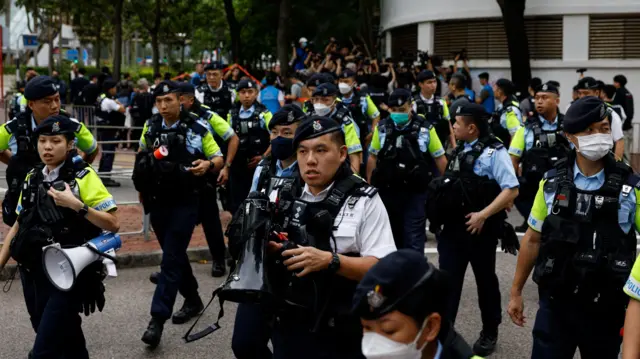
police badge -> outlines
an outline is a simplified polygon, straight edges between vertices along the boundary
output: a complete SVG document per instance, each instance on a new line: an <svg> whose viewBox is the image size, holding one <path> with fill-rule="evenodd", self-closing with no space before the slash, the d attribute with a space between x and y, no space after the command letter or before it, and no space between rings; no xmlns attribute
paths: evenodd
<svg viewBox="0 0 640 359"><path fill-rule="evenodd" d="M166 85L164 85L163 90L164 93L168 93L169 91L169 87Z"/></svg>
<svg viewBox="0 0 640 359"><path fill-rule="evenodd" d="M314 120L313 127L314 131L319 132L323 129L321 123L320 125L320 121L316 120L315 122Z"/></svg>
<svg viewBox="0 0 640 359"><path fill-rule="evenodd" d="M294 120L294 115L293 111L290 111L288 114L287 119L289 123L292 123Z"/></svg>
<svg viewBox="0 0 640 359"><path fill-rule="evenodd" d="M60 131L60 127L59 122L55 122L52 126L52 132L55 133Z"/></svg>
<svg viewBox="0 0 640 359"><path fill-rule="evenodd" d="M380 285L376 285L374 290L370 291L367 295L368 301L368 303L370 307L370 311L372 312L376 309L377 309L383 304L386 299L382 294L380 289Z"/></svg>

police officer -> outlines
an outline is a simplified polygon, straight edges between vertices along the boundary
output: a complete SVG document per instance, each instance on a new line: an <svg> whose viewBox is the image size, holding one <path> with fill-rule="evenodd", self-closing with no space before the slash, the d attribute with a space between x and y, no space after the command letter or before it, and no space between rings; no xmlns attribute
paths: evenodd
<svg viewBox="0 0 640 359"><path fill-rule="evenodd" d="M206 78L206 82L197 88L195 94L196 99L201 103L209 107L221 117L226 119L230 111L236 100L236 92L228 86L222 78L222 74L224 67L224 65L218 62L212 62L205 67Z"/></svg>
<svg viewBox="0 0 640 359"><path fill-rule="evenodd" d="M278 191L287 186L292 186L295 193L302 189L303 184L300 177L296 155L292 145L295 132L299 124L305 117L304 112L298 107L294 105L285 105L282 109L274 114L269 124L272 153L261 162L254 173L251 192L255 191L264 193L270 196L273 202ZM271 326L274 314L274 309L263 305L254 305L242 303L237 307L232 343L232 348L235 356L239 359L271 358L272 354L267 345L272 333Z"/></svg>
<svg viewBox="0 0 640 359"><path fill-rule="evenodd" d="M621 289L629 276L636 251L637 210L639 177L632 174L632 170L626 163L616 161L612 152L610 109L599 99L594 97L584 97L573 104L567 113L563 124L566 135L575 147L566 160L558 162L555 168L546 173L540 185L528 222L530 227L522 240L522 247L512 286L508 312L513 322L520 326L524 325L522 289L532 270L534 282L538 283L539 306L533 330L533 345L532 358L573 358L577 346L583 358L617 358L621 342L620 329L623 324L628 299Z"/></svg>
<svg viewBox="0 0 640 359"><path fill-rule="evenodd" d="M332 80L328 74L324 73L315 73L308 79L306 85L308 92L312 95L315 91L317 87L324 83L332 82ZM302 107L304 112L309 115L313 114L314 110L314 105L311 98L304 102Z"/></svg>
<svg viewBox="0 0 640 359"><path fill-rule="evenodd" d="M271 272L271 279L276 288L292 288L278 292L283 303L277 312L272 341L275 358L299 358L302 352L305 358L361 358L362 330L358 318L349 312L356 285L370 267L383 257L395 250L386 210L375 189L353 173L346 163L347 151L341 126L332 119L314 116L302 123L296 131L293 143L304 188L292 197L286 194L287 190L279 190L278 196L281 206L285 198L293 198L282 221L289 224L283 228L291 242L285 247L282 243L270 242L270 252L284 265L282 269L285 273Z"/></svg>
<svg viewBox="0 0 640 359"><path fill-rule="evenodd" d="M369 95L365 93L361 93L357 88L356 77L356 73L349 69L345 69L340 76L338 85L340 94L339 97L343 104L347 106L360 131L360 142L366 146L371 142L372 134L371 129L375 129L380 119L380 113Z"/></svg>
<svg viewBox="0 0 640 359"><path fill-rule="evenodd" d="M355 173L359 173L362 156L362 146L360 140L359 129L354 120L347 106L337 100L338 90L336 86L328 82L318 86L313 93L312 98L314 109L314 115L329 117L340 124L345 136L350 163L352 168Z"/></svg>
<svg viewBox="0 0 640 359"><path fill-rule="evenodd" d="M36 140L33 136L33 132L38 124L42 123L47 117L60 114L69 117L60 107L60 96L51 78L47 76L36 76L25 87L25 98L27 102L27 109L12 120L0 126L0 151L10 150L11 156L8 165L6 174L8 187L3 204L3 221L8 225L13 225L16 219L15 211L23 181L28 171L41 161L37 153ZM84 125L76 120L72 119L76 126L74 133L75 137L76 147L84 153L84 160L90 163L94 160L98 153L97 143L91 133Z"/></svg>
<svg viewBox="0 0 640 359"><path fill-rule="evenodd" d="M175 82L163 81L156 88L154 93L159 114L154 115L145 125L140 142L141 150L136 157L133 178L136 190L140 192L141 201L150 215L150 220L163 251L161 270L151 306L151 321L141 340L152 348L156 347L160 342L165 321L170 318L178 291L185 297L184 306L171 318L174 324L185 323L202 310L203 306L197 290L198 284L192 272L186 251L197 220L202 190L205 184L202 176L208 171L215 171L221 169L223 164L222 154L208 129L208 124L200 120L198 116L180 110L179 87Z"/></svg>
<svg viewBox="0 0 640 359"><path fill-rule="evenodd" d="M424 116L435 128L439 138L444 141L445 150L449 143L454 147L456 142L453 133L450 117L449 109L445 101L435 95L437 84L436 75L431 71L427 70L419 73L417 77L417 81L420 88L420 94L414 98L413 111L420 115Z"/></svg>
<svg viewBox="0 0 640 359"><path fill-rule="evenodd" d="M518 180L506 149L500 140L490 133L488 122L489 116L481 105L470 103L457 108L456 121L453 127L456 138L460 141L454 152L444 176L435 179L430 186L428 212L432 232L438 234L438 248L440 268L452 276L452 297L449 303L448 317L455 323L466 269L471 262L478 288L479 303L483 325L482 331L473 348L476 354L486 356L494 351L498 334L498 327L501 322L501 310L499 285L495 270L496 258L496 245L499 238L503 240L503 247L506 247L505 239L513 239L513 237L506 238L505 210L518 194ZM513 228L509 226L511 236L514 236Z"/></svg>
<svg viewBox="0 0 640 359"><path fill-rule="evenodd" d="M63 246L78 246L100 235L103 230L117 233L119 226L115 201L103 185L95 171L78 156L74 148L74 139L78 124L64 115L54 115L41 122L34 132L41 162L26 175L17 210L18 219L9 232L0 253L0 268L4 267L10 255L18 262L25 300L33 329L37 333L30 357L35 359L46 358L89 358L82 330L80 312L88 316L98 308L101 312L105 304L102 268L102 262L98 261L85 267L77 276L77 280L70 291L60 291L49 281L42 264L42 248L53 241Z"/></svg>
<svg viewBox="0 0 640 359"><path fill-rule="evenodd" d="M465 103L473 102L468 96L465 89L466 78L461 72L453 74L449 83L449 89L452 96L453 94L453 99L449 108L450 112L455 114L457 107ZM455 122L455 118L451 120Z"/></svg>
<svg viewBox="0 0 640 359"><path fill-rule="evenodd" d="M520 182L519 195L515 202L516 207L525 219L525 223L516 229L520 232L526 232L528 226L526 222L528 218L540 181L543 177L544 173L553 168L556 162L566 157L571 148L562 131L563 114L558 113L558 106L560 101L558 88L547 82L535 89L534 101L536 117L529 117L524 126L518 129L511 141L509 152L515 170L520 176ZM519 169L522 162L522 170Z"/></svg>
<svg viewBox="0 0 640 359"><path fill-rule="evenodd" d="M107 126L107 128L98 128L98 141L116 142L119 137L119 129L124 126L126 108L115 98L117 82L111 79L106 79L102 85L103 93L98 97L95 107L95 113L98 126ZM112 170L115 157L115 152L118 147L116 143L102 143L102 154L98 171L101 175L104 184L108 187L119 187L120 183L112 179L109 174Z"/></svg>
<svg viewBox="0 0 640 359"><path fill-rule="evenodd" d="M433 126L423 117L411 111L411 93L405 89L397 89L389 96L390 117L382 120L374 130L373 139L369 149L370 157L367 167L369 183L380 189L380 196L388 211L397 248L411 248L423 254L426 241L426 217L425 208L427 187L437 169L440 173L444 173L447 163L445 152Z"/></svg>
<svg viewBox="0 0 640 359"><path fill-rule="evenodd" d="M368 271L357 287L353 302L353 312L360 317L364 330L362 348L364 356L368 358L392 358L402 359L421 358L430 359L445 358L458 359L481 358L474 355L470 347L448 322L446 310L447 288L446 275L427 261L423 254L407 249L401 249L384 257Z"/></svg>
<svg viewBox="0 0 640 359"><path fill-rule="evenodd" d="M217 202L217 185L225 185L229 177L229 170L235 158L239 144L239 138L229 124L216 113L211 111L207 106L200 103L194 96L195 89L190 83L183 83L181 87L180 101L184 110L195 114L210 126L210 131L215 134L214 139L218 138L228 143L225 164L223 168L217 176L212 173L206 173L205 178L207 183L202 193L202 198L207 200L201 200L199 216L212 257L212 277L222 277L226 273L225 258L226 251Z"/></svg>
<svg viewBox="0 0 640 359"><path fill-rule="evenodd" d="M499 138L507 146L510 142L511 138L523 123L522 116L517 99L515 97L515 86L510 80L504 79L499 79L494 85L494 90L495 98L500 102L490 121L490 127L495 136Z"/></svg>
<svg viewBox="0 0 640 359"><path fill-rule="evenodd" d="M260 104L257 100L258 91L257 86L253 81L245 79L239 82L237 88L240 102L233 107L228 116L228 122L239 138L239 145L236 157L230 167L230 175L229 188L231 201L230 206L231 213L235 213L238 207L247 196L251 187L253 173L259 162L267 156L270 152L268 125L272 115L264 105Z"/></svg>
<svg viewBox="0 0 640 359"><path fill-rule="evenodd" d="M16 85L17 91L14 95L11 104L9 115L10 118L14 118L20 113L25 111L27 106L27 101L23 94L26 86L25 81L18 81Z"/></svg>

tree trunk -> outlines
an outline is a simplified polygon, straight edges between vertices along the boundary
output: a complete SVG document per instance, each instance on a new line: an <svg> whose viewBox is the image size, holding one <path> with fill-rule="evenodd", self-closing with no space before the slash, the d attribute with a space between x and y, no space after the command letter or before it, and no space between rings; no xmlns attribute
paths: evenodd
<svg viewBox="0 0 640 359"><path fill-rule="evenodd" d="M184 72L186 68L185 65L186 39L183 39L183 41L181 45L181 72Z"/></svg>
<svg viewBox="0 0 640 359"><path fill-rule="evenodd" d="M224 0L224 6L230 33L231 41L231 52L232 58L234 62L238 63L241 56L241 28L242 28L235 15L235 12L232 0Z"/></svg>
<svg viewBox="0 0 640 359"><path fill-rule="evenodd" d="M530 55L527 35L524 23L524 13L526 0L497 0L502 12L503 17L504 28L507 38L512 80L519 92L523 94L527 94L528 84L531 78Z"/></svg>
<svg viewBox="0 0 640 359"><path fill-rule="evenodd" d="M97 32L95 50L96 63L96 67L99 71L100 70L101 64L101 47L102 43L101 30L101 25L98 29L99 31Z"/></svg>
<svg viewBox="0 0 640 359"><path fill-rule="evenodd" d="M151 35L152 52L153 62L153 66L154 74L160 73L160 51L159 46L158 33L157 32L149 34Z"/></svg>
<svg viewBox="0 0 640 359"><path fill-rule="evenodd" d="M48 58L48 69L49 75L51 74L53 70L54 58L54 29L52 25L53 21L51 17L48 18L49 21L48 32L48 43L49 47Z"/></svg>
<svg viewBox="0 0 640 359"><path fill-rule="evenodd" d="M115 4L114 23L114 49L113 58L114 62L113 75L114 79L119 80L120 76L122 60L122 20L123 0L116 0L114 6Z"/></svg>
<svg viewBox="0 0 640 359"><path fill-rule="evenodd" d="M277 56L280 63L280 69L281 67L280 76L283 78L288 78L287 74L289 69L289 55L290 49L288 41L289 37L289 25L288 20L290 17L292 5L290 0L280 0L280 7L279 20L277 32Z"/></svg>

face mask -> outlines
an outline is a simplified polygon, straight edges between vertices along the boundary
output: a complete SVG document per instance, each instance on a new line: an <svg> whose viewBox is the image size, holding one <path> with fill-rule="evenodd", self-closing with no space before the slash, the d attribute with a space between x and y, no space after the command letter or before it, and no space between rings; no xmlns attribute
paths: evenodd
<svg viewBox="0 0 640 359"><path fill-rule="evenodd" d="M344 83L339 83L339 89L340 93L344 95L348 94L352 90L352 86L348 84Z"/></svg>
<svg viewBox="0 0 640 359"><path fill-rule="evenodd" d="M302 48L306 48L307 44L306 42L302 42L301 45Z"/></svg>
<svg viewBox="0 0 640 359"><path fill-rule="evenodd" d="M400 126L405 125L409 120L409 114L404 112L393 112L389 114L391 118L394 123Z"/></svg>
<svg viewBox="0 0 640 359"><path fill-rule="evenodd" d="M314 110L317 116L324 116L328 115L331 111L331 107L321 103L317 103L319 104L314 104Z"/></svg>
<svg viewBox="0 0 640 359"><path fill-rule="evenodd" d="M294 153L293 146L293 139L278 136L271 141L271 148L273 157L279 160L285 160L291 157Z"/></svg>
<svg viewBox="0 0 640 359"><path fill-rule="evenodd" d="M575 136L578 140L578 147L577 151L590 161L597 161L606 156L613 147L613 140L611 134L591 134L593 135L579 136Z"/></svg>
<svg viewBox="0 0 640 359"><path fill-rule="evenodd" d="M364 356L368 359L420 359L422 356L422 351L428 343L426 341L422 347L423 348L417 348L417 343L421 333L427 322L426 320L421 330L414 340L408 344L399 343L375 332L366 332L363 337L362 344L362 351Z"/></svg>

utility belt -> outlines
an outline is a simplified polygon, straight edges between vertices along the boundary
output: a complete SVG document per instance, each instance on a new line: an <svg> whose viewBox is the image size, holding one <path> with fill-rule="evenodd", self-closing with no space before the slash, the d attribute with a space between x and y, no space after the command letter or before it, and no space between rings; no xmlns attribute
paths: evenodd
<svg viewBox="0 0 640 359"><path fill-rule="evenodd" d="M428 187L433 178L433 172L425 161L421 161L409 168L405 164L390 160L381 160L372 173L372 184L378 188L386 188L401 189L407 191L418 193L424 192Z"/></svg>

